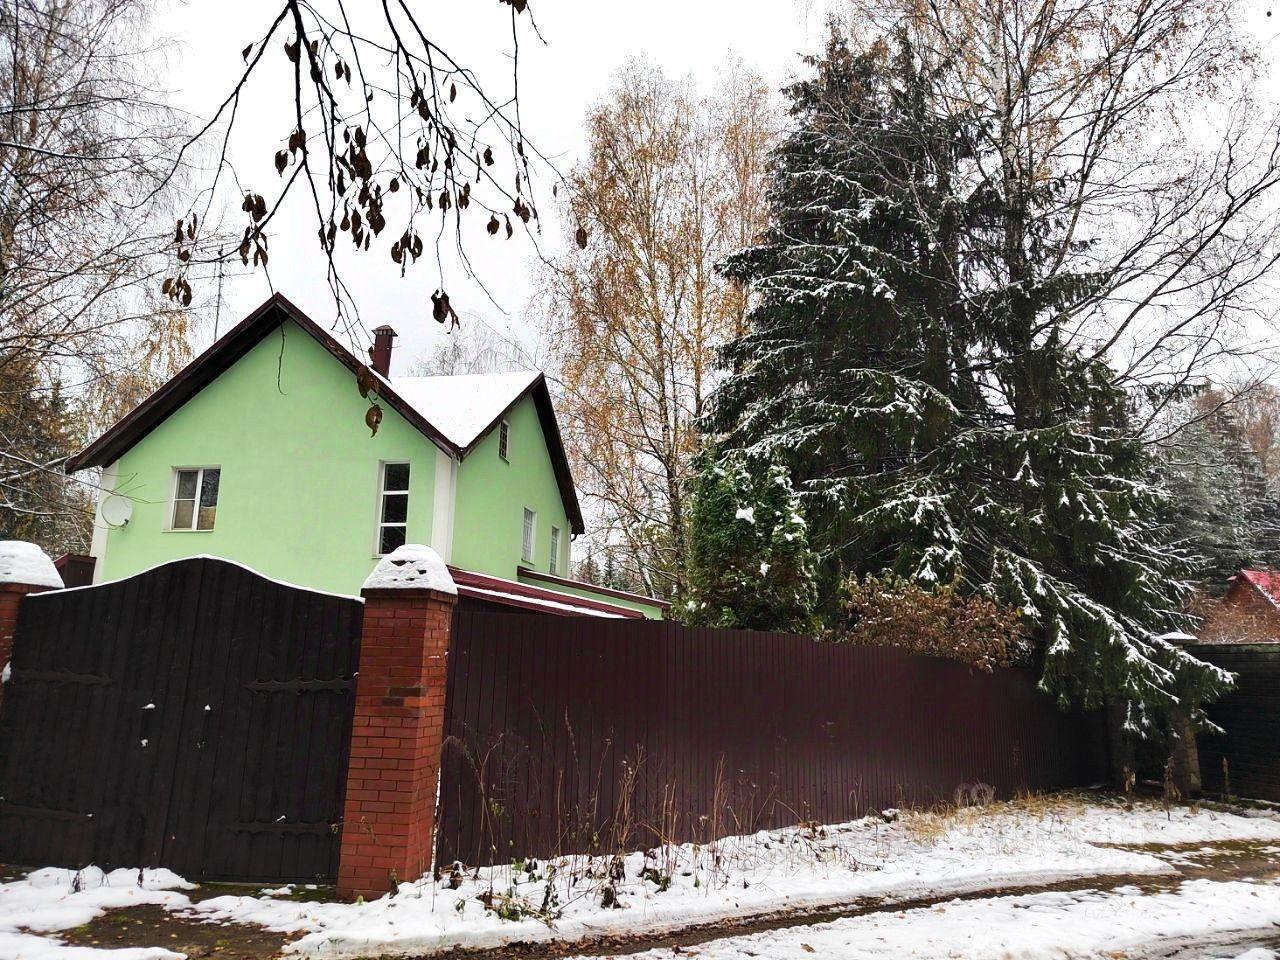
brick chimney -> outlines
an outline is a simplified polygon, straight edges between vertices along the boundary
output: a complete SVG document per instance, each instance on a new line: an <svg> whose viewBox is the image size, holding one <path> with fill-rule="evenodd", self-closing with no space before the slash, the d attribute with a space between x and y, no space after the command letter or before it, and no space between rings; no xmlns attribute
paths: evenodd
<svg viewBox="0 0 1280 960"><path fill-rule="evenodd" d="M369 350L372 369L384 377L389 376L393 345L393 339L398 335L389 325L381 325L373 330L374 340L373 346Z"/></svg>

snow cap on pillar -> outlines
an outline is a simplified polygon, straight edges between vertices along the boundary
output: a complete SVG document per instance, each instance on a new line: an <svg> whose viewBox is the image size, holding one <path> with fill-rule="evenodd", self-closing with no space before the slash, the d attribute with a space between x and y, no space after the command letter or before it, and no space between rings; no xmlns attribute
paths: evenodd
<svg viewBox="0 0 1280 960"><path fill-rule="evenodd" d="M38 546L30 542L14 540L2 540L0 544L0 584L22 584L50 588L60 588L64 586L61 576L48 555Z"/></svg>
<svg viewBox="0 0 1280 960"><path fill-rule="evenodd" d="M405 544L380 559L374 569L363 584L364 590L403 589L429 590L456 596L457 588L446 564L436 551L427 546L418 544Z"/></svg>

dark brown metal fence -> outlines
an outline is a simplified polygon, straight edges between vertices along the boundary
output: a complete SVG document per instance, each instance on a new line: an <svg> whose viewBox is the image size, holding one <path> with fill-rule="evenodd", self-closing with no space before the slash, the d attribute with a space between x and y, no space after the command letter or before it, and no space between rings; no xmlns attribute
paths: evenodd
<svg viewBox="0 0 1280 960"><path fill-rule="evenodd" d="M335 877L354 698L352 689L362 618L361 602L279 584L226 561L201 558L175 562L114 584L24 597L19 612L11 676L0 711L0 861L39 865L164 865L196 879L295 880Z"/></svg>
<svg viewBox="0 0 1280 960"><path fill-rule="evenodd" d="M785 634L685 628L669 623L521 616L458 610L449 667L438 862L492 863L518 857L620 849L660 837L683 842L808 820L834 822L890 806L951 800L958 785L981 781L1005 796L1020 788L1048 789L1089 783L1104 776L1105 742L1096 723L1059 712L1026 671L1002 670L991 676L954 662L883 648L831 644Z"/></svg>
<svg viewBox="0 0 1280 960"><path fill-rule="evenodd" d="M1252 798L1280 801L1280 644L1207 644L1187 648L1192 655L1238 674L1236 689L1221 700L1206 707L1209 718L1225 730L1223 734L1201 734L1198 739L1203 787L1206 793L1230 793ZM1226 772L1223 767L1224 757L1227 762Z"/></svg>

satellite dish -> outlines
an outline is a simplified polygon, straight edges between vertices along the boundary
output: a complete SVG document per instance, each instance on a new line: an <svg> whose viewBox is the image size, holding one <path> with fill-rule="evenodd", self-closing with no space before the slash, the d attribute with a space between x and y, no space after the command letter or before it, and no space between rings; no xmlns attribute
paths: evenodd
<svg viewBox="0 0 1280 960"><path fill-rule="evenodd" d="M100 515L103 521L110 527L117 528L125 526L129 521L132 515L133 505L131 500L116 494L111 494L102 501L100 508Z"/></svg>

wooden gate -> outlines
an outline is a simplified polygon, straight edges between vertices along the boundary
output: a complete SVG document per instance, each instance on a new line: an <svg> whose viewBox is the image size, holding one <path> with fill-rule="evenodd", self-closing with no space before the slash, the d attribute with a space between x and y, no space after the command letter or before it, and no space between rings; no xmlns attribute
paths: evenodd
<svg viewBox="0 0 1280 960"><path fill-rule="evenodd" d="M1203 732L1197 737L1204 793L1226 794L1280 802L1280 643L1244 643L1239 644L1209 644L1188 646L1187 651L1197 658L1237 674L1236 687L1221 699L1206 706L1207 717L1222 729L1222 733Z"/></svg>
<svg viewBox="0 0 1280 960"><path fill-rule="evenodd" d="M25 597L19 611L10 681L0 707L0 861L33 865L167 866L191 878L267 881L324 879L336 876L362 611L360 601L279 584L233 563L207 557L173 562L120 582Z"/></svg>

